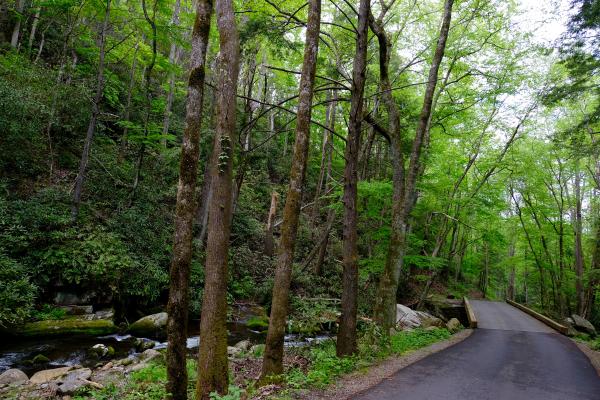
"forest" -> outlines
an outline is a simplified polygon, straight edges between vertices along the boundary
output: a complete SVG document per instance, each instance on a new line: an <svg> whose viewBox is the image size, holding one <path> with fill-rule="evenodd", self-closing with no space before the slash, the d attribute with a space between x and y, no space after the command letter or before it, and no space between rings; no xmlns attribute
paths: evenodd
<svg viewBox="0 0 600 400"><path fill-rule="evenodd" d="M64 305L90 305L94 310L111 310L111 333L124 332L140 317L167 312L164 324L167 347L154 390L158 393L96 398L241 398L240 385L231 373L231 324L240 306L261 309L251 320L260 334L253 390L308 380L290 376L288 334L334 333L326 348L329 370L350 368L346 360L358 360L368 340L394 347L397 304L428 311L436 301L466 297L517 301L561 322L575 314L600 329L600 1L539 2L536 22L525 9L531 2L490 0L33 0L1 0L0 7L0 332L13 340L33 324L66 318ZM548 40L540 32L555 19L565 26ZM187 343L191 330L202 338L192 353Z"/></svg>

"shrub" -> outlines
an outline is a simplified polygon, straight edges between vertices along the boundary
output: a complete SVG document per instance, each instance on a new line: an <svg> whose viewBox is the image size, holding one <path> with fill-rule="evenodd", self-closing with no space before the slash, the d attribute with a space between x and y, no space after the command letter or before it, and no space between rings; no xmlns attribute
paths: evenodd
<svg viewBox="0 0 600 400"><path fill-rule="evenodd" d="M0 327L5 327L21 323L29 317L33 307L37 288L30 281L23 266L7 256L0 250Z"/></svg>

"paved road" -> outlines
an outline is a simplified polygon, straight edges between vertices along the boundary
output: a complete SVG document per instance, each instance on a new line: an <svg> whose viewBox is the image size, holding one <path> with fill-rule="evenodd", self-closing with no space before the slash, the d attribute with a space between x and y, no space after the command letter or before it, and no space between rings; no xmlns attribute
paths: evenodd
<svg viewBox="0 0 600 400"><path fill-rule="evenodd" d="M400 371L373 388L355 397L356 400L600 400L600 379L587 358L571 341L519 310L505 303L480 301L471 301L480 326L469 338L454 346L426 358Z"/></svg>

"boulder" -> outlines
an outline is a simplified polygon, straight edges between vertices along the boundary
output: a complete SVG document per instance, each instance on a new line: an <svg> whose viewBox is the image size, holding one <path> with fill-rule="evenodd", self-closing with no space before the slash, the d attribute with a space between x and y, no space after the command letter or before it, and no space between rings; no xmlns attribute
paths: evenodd
<svg viewBox="0 0 600 400"><path fill-rule="evenodd" d="M88 293L80 295L74 293L66 292L57 292L54 298L54 303L58 305L63 305L67 306L80 305L91 304L92 300L95 295L94 293Z"/></svg>
<svg viewBox="0 0 600 400"><path fill-rule="evenodd" d="M234 347L238 348L245 352L249 350L250 349L252 345L250 341L248 340L242 340L234 345Z"/></svg>
<svg viewBox="0 0 600 400"><path fill-rule="evenodd" d="M0 385L11 384L19 384L28 382L29 379L25 373L18 369L10 369L0 374Z"/></svg>
<svg viewBox="0 0 600 400"><path fill-rule="evenodd" d="M96 344L89 349L89 353L99 358L109 357L114 355L114 350L111 346L107 346L103 344Z"/></svg>
<svg viewBox="0 0 600 400"><path fill-rule="evenodd" d="M129 326L129 332L137 336L144 336L157 337L164 336L166 329L166 327L168 316L166 312L159 313L146 316L138 320Z"/></svg>
<svg viewBox="0 0 600 400"><path fill-rule="evenodd" d="M32 363L35 364L42 364L50 362L50 359L44 355L42 354L38 354L32 359Z"/></svg>
<svg viewBox="0 0 600 400"><path fill-rule="evenodd" d="M232 346L228 346L227 348L227 352L229 357L236 357L240 355L243 351L242 349Z"/></svg>
<svg viewBox="0 0 600 400"><path fill-rule="evenodd" d="M76 379L87 380L91 377L92 372L91 369L87 368L81 368L73 370L70 371L64 376L60 379L63 381Z"/></svg>
<svg viewBox="0 0 600 400"><path fill-rule="evenodd" d="M146 363L158 358L162 358L164 356L159 351L152 349L146 349L140 356L140 360Z"/></svg>
<svg viewBox="0 0 600 400"><path fill-rule="evenodd" d="M138 352L143 352L146 350L154 348L156 346L156 342L152 340L143 338L137 338L135 341L135 347Z"/></svg>
<svg viewBox="0 0 600 400"><path fill-rule="evenodd" d="M93 306L91 305L64 305L58 307L64 310L65 310L66 314L69 315L79 315L92 314L93 312Z"/></svg>
<svg viewBox="0 0 600 400"><path fill-rule="evenodd" d="M100 310L94 313L94 319L97 320L112 320L114 317L114 310L110 309L106 310Z"/></svg>
<svg viewBox="0 0 600 400"><path fill-rule="evenodd" d="M586 333L592 336L596 336L596 330L594 326L587 320L580 316L576 314L572 314L571 317L573 321L573 325L576 330Z"/></svg>
<svg viewBox="0 0 600 400"><path fill-rule="evenodd" d="M397 304L396 309L396 326L402 330L412 329L421 327L426 328L430 326L443 326L443 321L425 312L412 310L412 309L401 304Z"/></svg>
<svg viewBox="0 0 600 400"><path fill-rule="evenodd" d="M31 337L55 335L77 334L100 335L106 335L116 332L117 329L113 322L108 320L90 320L86 318L88 316L83 316L61 320L48 320L32 322L24 324L17 332L18 335Z"/></svg>
<svg viewBox="0 0 600 400"><path fill-rule="evenodd" d="M451 318L446 324L447 329L451 332L454 333L459 331L462 327L462 326L459 320L455 318Z"/></svg>
<svg viewBox="0 0 600 400"><path fill-rule="evenodd" d="M30 378L30 382L34 384L41 384L46 383L61 377L69 372L73 367L60 367L62 368L57 368L45 370L40 371L36 373Z"/></svg>

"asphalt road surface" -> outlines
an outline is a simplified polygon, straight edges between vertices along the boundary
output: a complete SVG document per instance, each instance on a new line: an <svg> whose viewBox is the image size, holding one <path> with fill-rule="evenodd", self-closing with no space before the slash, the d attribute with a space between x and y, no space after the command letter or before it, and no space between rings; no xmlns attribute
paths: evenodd
<svg viewBox="0 0 600 400"><path fill-rule="evenodd" d="M467 339L441 352L432 355L403 369L374 387L354 397L357 400L539 400L600 400L600 378L588 359L571 341L525 313L505 303L471 300L480 327Z"/></svg>

